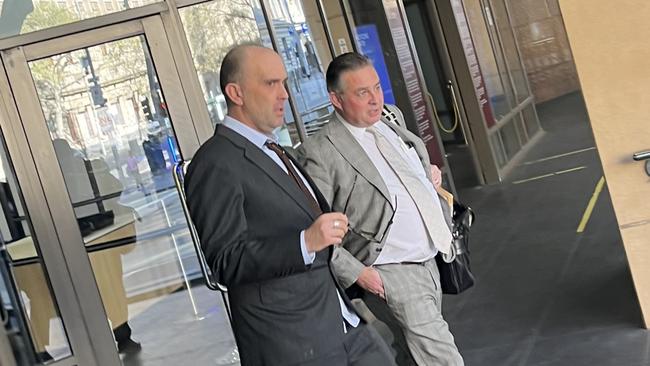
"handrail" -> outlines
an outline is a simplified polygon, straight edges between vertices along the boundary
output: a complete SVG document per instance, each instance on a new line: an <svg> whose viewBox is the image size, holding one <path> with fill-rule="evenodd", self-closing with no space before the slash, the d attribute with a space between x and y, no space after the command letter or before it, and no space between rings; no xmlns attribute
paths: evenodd
<svg viewBox="0 0 650 366"><path fill-rule="evenodd" d="M192 160L184 161L180 160L174 165L173 174L175 185L179 196L182 209L188 224L191 239L193 243L198 259L202 274L206 282L206 285L209 289L221 292L225 308L229 319L231 319L231 312L227 295L227 288L213 279L212 273L206 259L200 244L200 240L198 234L189 214L189 209L187 205L186 196L184 186L184 179L187 168Z"/></svg>
<svg viewBox="0 0 650 366"><path fill-rule="evenodd" d="M633 155L633 160L638 161L646 160L650 159L650 151L641 151L643 152L638 152Z"/></svg>
<svg viewBox="0 0 650 366"><path fill-rule="evenodd" d="M190 162L180 161L175 164L173 171L174 180L180 199L182 209L189 226L190 234L197 255L199 259L199 263L208 288L212 290L226 291L226 288L214 281L200 244L198 234L191 220L188 209L184 187L184 176L186 168Z"/></svg>

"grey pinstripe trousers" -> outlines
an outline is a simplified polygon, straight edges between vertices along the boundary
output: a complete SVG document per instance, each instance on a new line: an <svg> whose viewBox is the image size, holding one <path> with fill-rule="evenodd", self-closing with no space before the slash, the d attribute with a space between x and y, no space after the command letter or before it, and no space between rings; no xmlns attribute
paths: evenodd
<svg viewBox="0 0 650 366"><path fill-rule="evenodd" d="M414 363L419 366L463 366L464 362L454 342L454 338L441 314L441 304L442 296L438 269L434 259L423 263L397 264L388 264L375 266L383 282L385 291L385 301L365 291L363 300L376 317L388 325L394 333L402 331L412 358L404 355L404 350L397 349L399 365L408 365ZM393 345L394 349L400 346Z"/></svg>

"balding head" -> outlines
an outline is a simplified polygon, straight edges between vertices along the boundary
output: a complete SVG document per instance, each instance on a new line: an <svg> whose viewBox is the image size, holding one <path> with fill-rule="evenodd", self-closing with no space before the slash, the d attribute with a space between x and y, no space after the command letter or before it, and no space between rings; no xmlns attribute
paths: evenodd
<svg viewBox="0 0 650 366"><path fill-rule="evenodd" d="M250 52L262 52L268 49L261 46L260 44L248 43L235 46L227 53L222 62L220 73L220 88L225 97L228 106L232 106L232 101L229 96L225 93L226 87L229 83L240 83L242 76L246 74L246 70L250 67L250 61L254 57L248 57Z"/></svg>
<svg viewBox="0 0 650 366"><path fill-rule="evenodd" d="M287 79L287 74L281 56L271 49L255 45L241 45L230 50L224 59L221 74L221 87L228 103L228 116L250 127L268 135L276 128L282 125L284 120L284 106L288 96L284 85Z"/></svg>

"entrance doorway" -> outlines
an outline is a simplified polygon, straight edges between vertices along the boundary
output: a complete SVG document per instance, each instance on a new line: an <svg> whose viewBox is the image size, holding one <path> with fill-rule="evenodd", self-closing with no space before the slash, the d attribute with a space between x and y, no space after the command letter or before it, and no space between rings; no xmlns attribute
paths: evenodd
<svg viewBox="0 0 650 366"><path fill-rule="evenodd" d="M429 6L427 0L404 0L404 6L409 24L411 36L416 47L421 68L428 92L428 97L435 110L437 128L442 141L445 154L452 174L456 189L476 186L481 184L478 163L475 158L471 134L462 109L463 104L455 86L453 71L446 46L439 27L436 13Z"/></svg>
<svg viewBox="0 0 650 366"><path fill-rule="evenodd" d="M159 15L2 51L8 86L15 100L15 115L3 121L2 128L11 157L21 156L21 163L29 167L17 174L18 186L24 189L26 213L38 212L40 226L34 225L34 241L14 230L15 235L7 245L18 294L32 307L25 312L34 352L41 363L51 358L55 363L92 365L137 364L232 363L234 343L220 297L203 286L191 286L201 275L188 228L170 172L174 163L199 146L196 124L191 117L163 21ZM203 341L180 345L173 340L180 335ZM57 317L56 307L45 280L48 276L61 314ZM50 241L43 240L48 226L54 230ZM42 201L25 186L40 190ZM18 215L18 223L28 220L28 215ZM74 290L72 294L61 293L66 286ZM62 256L57 264L56 246ZM41 260L46 271L38 272ZM37 289L33 283L46 283Z"/></svg>

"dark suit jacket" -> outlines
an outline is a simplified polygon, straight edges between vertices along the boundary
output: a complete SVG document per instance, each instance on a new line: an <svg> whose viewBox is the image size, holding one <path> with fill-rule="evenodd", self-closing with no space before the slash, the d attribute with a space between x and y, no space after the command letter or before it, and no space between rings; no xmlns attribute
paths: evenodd
<svg viewBox="0 0 650 366"><path fill-rule="evenodd" d="M316 218L304 194L285 172L261 150L239 134L224 126L218 126L214 136L199 149L189 167L185 183L189 210L200 237L203 250L218 282L228 287L232 311L232 322L243 365L293 365L343 350L343 321L337 296L337 285L329 267L330 249L319 252L313 265L305 266L300 247L300 232L310 226ZM304 172L324 209L328 210L327 205L315 186Z"/></svg>

